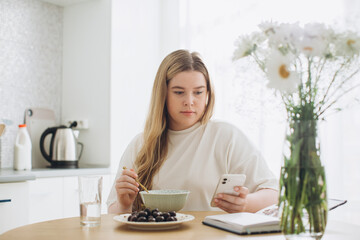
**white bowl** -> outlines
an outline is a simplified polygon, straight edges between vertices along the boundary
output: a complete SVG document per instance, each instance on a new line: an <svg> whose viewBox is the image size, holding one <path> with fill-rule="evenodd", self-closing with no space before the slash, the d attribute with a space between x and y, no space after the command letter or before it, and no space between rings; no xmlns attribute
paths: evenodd
<svg viewBox="0 0 360 240"><path fill-rule="evenodd" d="M181 210L184 206L186 202L188 195L191 191L183 190L174 190L171 189L167 190L149 190L149 194L145 191L140 191L140 195L144 204L147 208L154 209L158 207L159 211L165 212L170 211L177 211Z"/></svg>

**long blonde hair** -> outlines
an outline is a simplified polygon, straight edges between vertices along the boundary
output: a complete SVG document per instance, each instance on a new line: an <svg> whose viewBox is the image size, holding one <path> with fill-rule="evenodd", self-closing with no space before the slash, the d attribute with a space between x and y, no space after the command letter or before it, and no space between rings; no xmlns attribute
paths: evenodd
<svg viewBox="0 0 360 240"><path fill-rule="evenodd" d="M207 86L207 104L203 115L200 120L201 125L208 122L212 115L214 106L214 91L210 79L208 71L198 53L185 50L177 50L166 56L160 65L155 78L153 86L151 100L143 135L143 144L139 152L135 161L139 181L149 189L152 189L154 175L158 172L161 166L167 157L168 145L167 140L168 118L168 114L166 105L167 89L168 82L178 73L186 71L197 71L202 73L205 78ZM139 210L141 207L141 201L139 195L133 205L134 210Z"/></svg>

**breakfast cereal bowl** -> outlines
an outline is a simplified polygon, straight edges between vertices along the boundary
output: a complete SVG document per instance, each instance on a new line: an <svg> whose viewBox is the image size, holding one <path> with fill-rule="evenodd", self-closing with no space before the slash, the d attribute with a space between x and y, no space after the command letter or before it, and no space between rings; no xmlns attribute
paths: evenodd
<svg viewBox="0 0 360 240"><path fill-rule="evenodd" d="M144 204L147 208L153 209L158 208L160 212L161 211L163 212L170 211L177 211L181 210L184 206L186 202L188 195L191 191L183 190L173 190L169 189L171 190L149 190L149 194L145 191L140 191L140 195Z"/></svg>

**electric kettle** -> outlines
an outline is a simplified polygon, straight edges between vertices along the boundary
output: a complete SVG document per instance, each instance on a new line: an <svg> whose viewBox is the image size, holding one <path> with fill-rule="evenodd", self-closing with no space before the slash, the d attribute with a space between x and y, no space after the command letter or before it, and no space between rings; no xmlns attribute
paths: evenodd
<svg viewBox="0 0 360 240"><path fill-rule="evenodd" d="M40 140L40 149L43 156L47 161L51 163L51 168L78 168L78 163L82 153L83 149L83 144L80 142L78 142L73 130L72 127L76 127L77 123L75 120L69 127L63 125L58 127L54 127L48 128L42 133ZM47 152L45 149L45 138L49 135L51 135L49 154ZM80 146L80 150L78 154L78 144Z"/></svg>

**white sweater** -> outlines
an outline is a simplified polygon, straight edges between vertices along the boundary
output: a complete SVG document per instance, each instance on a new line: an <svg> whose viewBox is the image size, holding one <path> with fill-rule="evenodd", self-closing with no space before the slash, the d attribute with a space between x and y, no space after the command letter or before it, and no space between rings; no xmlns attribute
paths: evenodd
<svg viewBox="0 0 360 240"><path fill-rule="evenodd" d="M268 167L260 153L252 144L249 140L239 129L232 125L224 122L209 121L205 126L198 123L188 129L180 131L168 130L168 138L169 142L168 155L159 172L154 176L153 185L153 189L178 189L189 190L190 192L187 202L182 211L215 211L220 209L210 207L210 202L218 181L222 174L227 173L235 174L240 173L247 175L245 185L251 193L263 188L278 189L278 181ZM141 133L134 138L125 151L120 161L116 179L121 175L123 165L124 166L135 169L134 162L143 141ZM117 201L116 192L114 183L107 201L108 206Z"/></svg>

